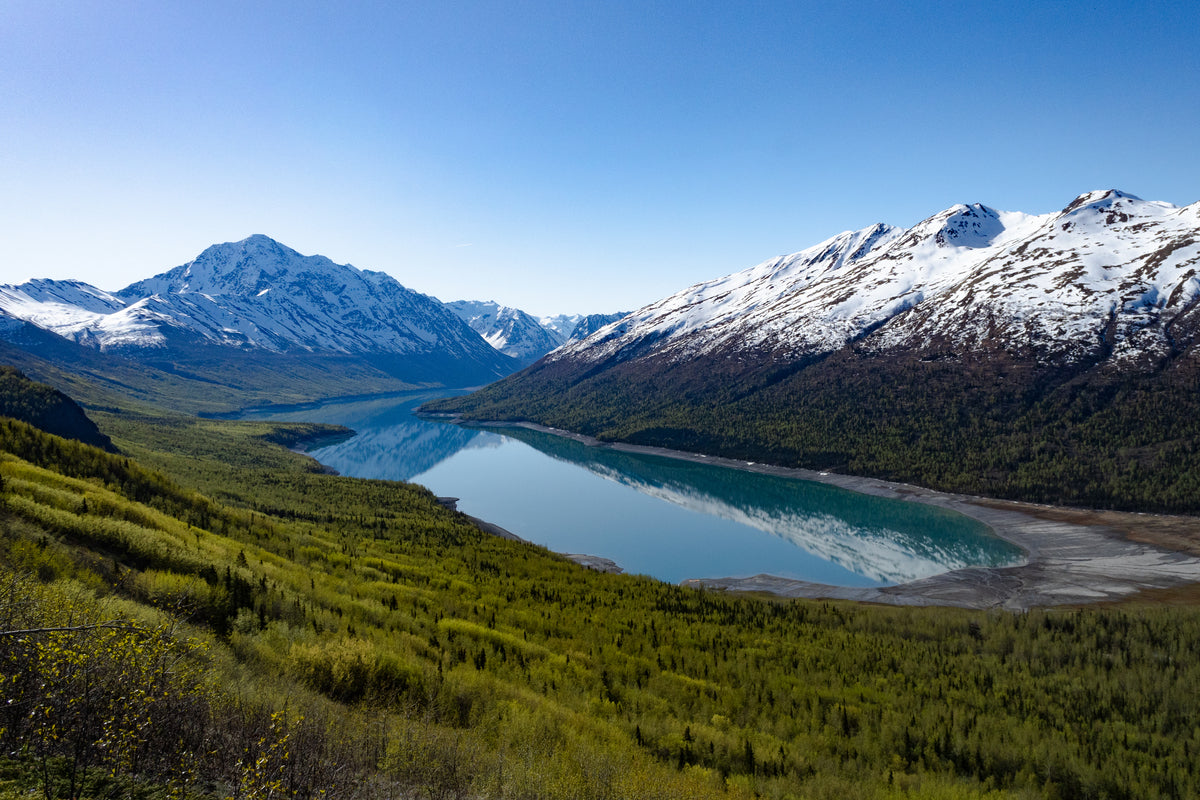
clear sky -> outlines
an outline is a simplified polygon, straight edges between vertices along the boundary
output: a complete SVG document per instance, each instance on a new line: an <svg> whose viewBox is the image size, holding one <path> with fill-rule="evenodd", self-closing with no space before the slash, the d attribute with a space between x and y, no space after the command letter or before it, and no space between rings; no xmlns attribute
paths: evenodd
<svg viewBox="0 0 1200 800"><path fill-rule="evenodd" d="M1200 2L1182 2L653 2L543 0L347 2L0 0L0 284L37 277L80 278L110 291L191 260L208 245L264 233L300 251L390 273L405 285L443 300L490 299L540 314L629 310L688 286L877 222L909 226L959 201L1039 214L1060 209L1084 191L1111 187L1183 206L1200 200Z"/></svg>

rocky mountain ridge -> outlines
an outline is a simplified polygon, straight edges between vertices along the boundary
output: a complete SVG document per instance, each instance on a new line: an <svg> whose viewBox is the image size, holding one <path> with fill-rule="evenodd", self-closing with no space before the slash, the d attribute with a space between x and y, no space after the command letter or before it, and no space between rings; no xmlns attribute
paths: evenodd
<svg viewBox="0 0 1200 800"><path fill-rule="evenodd" d="M474 301L459 300L445 304L495 349L517 360L523 366L532 363L547 353L563 344L565 340L557 331L520 309L501 305L493 301Z"/></svg>
<svg viewBox="0 0 1200 800"><path fill-rule="evenodd" d="M494 349L436 299L410 290L386 274L338 264L323 256L305 256L265 236L255 235L243 240L210 246L192 261L111 294L78 281L33 281L17 286L0 286L0 314L30 323L84 346L136 358L189 360L199 350L216 359L230 351L261 356L317 354L361 359L383 372L408 383L461 385L486 383L511 372L518 364Z"/></svg>
<svg viewBox="0 0 1200 800"><path fill-rule="evenodd" d="M518 360L524 366L532 363L565 343L582 340L600 328L625 316L626 311L610 314L564 315L536 318L520 309L504 306L492 301L473 301L459 300L446 304L496 349Z"/></svg>
<svg viewBox="0 0 1200 800"><path fill-rule="evenodd" d="M1162 357L1179 346L1172 343L1172 321L1193 312L1200 289L1200 203L1181 208L1112 190L1083 194L1060 212L1038 216L994 210L980 204L954 206L906 230L880 225L839 235L798 253L777 258L727 277L698 284L637 311L586 340L561 349L552 359L597 364L652 356L676 362L724 351L749 351L791 361L832 352L850 343L877 352L921 352L931 357L952 357L961 351L1006 350L1025 353L1045 363L1072 363L1107 352L1116 358Z"/></svg>

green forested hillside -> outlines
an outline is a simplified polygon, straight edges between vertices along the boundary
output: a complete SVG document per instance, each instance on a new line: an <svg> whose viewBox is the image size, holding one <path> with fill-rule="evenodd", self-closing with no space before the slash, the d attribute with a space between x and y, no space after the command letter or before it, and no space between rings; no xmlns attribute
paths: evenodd
<svg viewBox="0 0 1200 800"><path fill-rule="evenodd" d="M234 350L210 352L200 348L182 348L139 360L87 347L26 323L17 335L0 338L0 363L14 365L33 378L52 385L89 407L115 407L166 408L190 414L222 414L257 405L298 404L331 397L410 390L418 383L402 381L352 357L277 354L266 359ZM171 360L171 352L180 360Z"/></svg>
<svg viewBox="0 0 1200 800"><path fill-rule="evenodd" d="M100 432L75 401L50 386L31 381L18 370L8 366L0 365L0 417L9 417L24 421L44 431L110 450L112 445L108 437Z"/></svg>
<svg viewBox="0 0 1200 800"><path fill-rule="evenodd" d="M1191 797L1200 792L1195 754L1200 745L1200 610L1150 607L1008 614L757 599L694 591L635 577L594 573L536 547L486 536L416 486L325 475L313 462L274 443L330 432L320 427L218 422L125 413L97 415L122 456L47 435L15 420L0 421L0 735L0 795L84 796L646 798Z"/></svg>
<svg viewBox="0 0 1200 800"><path fill-rule="evenodd" d="M976 360L873 356L847 348L815 363L781 363L771 370L749 357L707 358L669 364L650 359L600 365L543 362L473 394L429 404L428 410L459 413L467 419L531 421L607 439L913 483L941 490L1066 505L1178 513L1200 513L1200 359L1183 354L1155 368L1117 372L1110 369L1044 368L994 352Z"/></svg>

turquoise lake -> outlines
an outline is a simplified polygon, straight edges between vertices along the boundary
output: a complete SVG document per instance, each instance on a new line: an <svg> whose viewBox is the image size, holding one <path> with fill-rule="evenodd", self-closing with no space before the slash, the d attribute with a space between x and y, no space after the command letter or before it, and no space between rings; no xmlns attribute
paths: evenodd
<svg viewBox="0 0 1200 800"><path fill-rule="evenodd" d="M986 525L959 514L923 504L867 496L819 483L670 458L621 452L523 428L480 429L415 417L413 410L446 391L380 399L341 401L246 416L340 424L356 430L357 436L310 452L318 461L348 476L409 481L426 486L437 495L459 498L459 509L558 552L589 554L611 559L625 570L675 583L688 578L743 577L763 573L841 586L875 586L901 583L967 566L999 566L1019 561L1020 549L990 534Z"/></svg>

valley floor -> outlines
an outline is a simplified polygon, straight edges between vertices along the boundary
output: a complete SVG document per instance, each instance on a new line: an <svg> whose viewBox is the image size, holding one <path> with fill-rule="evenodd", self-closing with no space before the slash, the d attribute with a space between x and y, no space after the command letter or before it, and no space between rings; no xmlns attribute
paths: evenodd
<svg viewBox="0 0 1200 800"><path fill-rule="evenodd" d="M1026 563L1011 567L961 569L906 584L877 588L836 587L768 575L689 580L684 584L736 591L763 592L785 597L853 600L896 605L934 605L1022 610L1038 607L1129 600L1147 593L1163 599L1191 596L1200 584L1200 518L1072 509L957 495L876 479L767 465L652 447L606 442L534 423L495 423L495 427L519 426L570 438L592 446L662 456L825 483L865 494L936 505L961 513L987 524L995 534L1026 551Z"/></svg>

